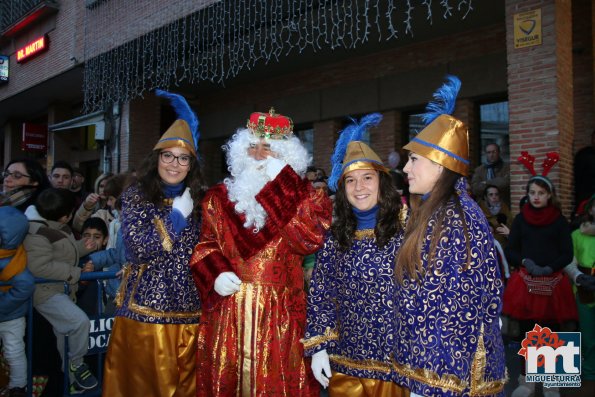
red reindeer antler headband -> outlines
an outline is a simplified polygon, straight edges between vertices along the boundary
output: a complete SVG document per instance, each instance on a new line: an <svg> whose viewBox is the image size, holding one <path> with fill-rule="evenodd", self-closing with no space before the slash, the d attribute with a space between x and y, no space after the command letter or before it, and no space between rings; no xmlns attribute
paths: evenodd
<svg viewBox="0 0 595 397"><path fill-rule="evenodd" d="M529 180L534 179L538 179L543 181L547 183L551 190L553 190L553 186L550 180L546 177L549 173L552 168L559 160L559 154L555 152L549 152L547 153L542 165L543 171L541 175L537 175L534 168L535 157L530 154L526 151L522 151L518 161L525 166L532 176L533 177Z"/></svg>

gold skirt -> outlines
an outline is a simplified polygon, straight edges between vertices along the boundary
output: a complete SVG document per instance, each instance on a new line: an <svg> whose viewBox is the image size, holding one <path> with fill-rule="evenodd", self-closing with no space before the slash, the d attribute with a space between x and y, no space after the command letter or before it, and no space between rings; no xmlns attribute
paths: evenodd
<svg viewBox="0 0 595 397"><path fill-rule="evenodd" d="M329 382L329 397L410 397L410 391L406 388L400 386L392 382L384 381L376 379L360 378L347 375L337 372L333 372Z"/></svg>
<svg viewBox="0 0 595 397"><path fill-rule="evenodd" d="M197 338L198 324L155 324L139 322L123 317L116 317L111 334L107 356L106 355L102 395L106 397L132 397L136 396L151 397L196 397L196 368Z"/></svg>

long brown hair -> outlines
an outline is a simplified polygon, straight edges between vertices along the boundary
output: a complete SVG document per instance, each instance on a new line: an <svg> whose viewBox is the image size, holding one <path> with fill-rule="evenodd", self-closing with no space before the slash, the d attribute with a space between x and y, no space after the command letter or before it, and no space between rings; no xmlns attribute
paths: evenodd
<svg viewBox="0 0 595 397"><path fill-rule="evenodd" d="M162 207L164 198L163 191L163 187L161 184L161 179L158 173L158 163L161 150L157 149L152 151L144 160L138 172L138 180L141 191L143 192L148 201L152 202L156 207ZM200 207L202 198L206 190L206 186L198 158L193 157L190 164L190 169L184 181L185 185L190 188L191 195L194 207L192 214L195 219L199 219L201 209Z"/></svg>
<svg viewBox="0 0 595 397"><path fill-rule="evenodd" d="M458 196L454 186L461 175L445 168L440 176L427 199L418 206L412 209L405 231L404 243L399 250L396 261L395 274L397 280L401 285L405 276L417 280L419 274L431 268L433 263L435 250L443 230L443 226L446 219L446 205L451 198ZM431 230L431 238L427 261L428 267L424 270L422 254L422 250L426 240L427 228L431 221L435 221L434 225ZM466 223L463 210L459 200L455 200L455 210L463 221L468 257L469 259L470 249Z"/></svg>
<svg viewBox="0 0 595 397"><path fill-rule="evenodd" d="M379 176L379 185L377 222L375 228L376 243L379 248L383 248L394 235L401 229L401 225L399 221L399 215L401 207L401 201L400 196L390 176L384 172L378 172ZM336 193L334 206L335 216L331 229L333 236L338 243L341 250L345 251L351 248L357 225L357 222L352 208L347 198L345 191L344 183L340 183Z"/></svg>

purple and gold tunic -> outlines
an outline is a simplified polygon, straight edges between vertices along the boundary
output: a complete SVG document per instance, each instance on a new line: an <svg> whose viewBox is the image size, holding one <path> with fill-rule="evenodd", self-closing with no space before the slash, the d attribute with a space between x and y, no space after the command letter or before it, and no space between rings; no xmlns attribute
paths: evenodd
<svg viewBox="0 0 595 397"><path fill-rule="evenodd" d="M171 199L160 208L147 201L137 185L128 188L122 196L122 233L128 262L116 300L117 309L106 359L103 386L103 396L163 396L194 397L196 393L196 360L198 325L201 307L199 297L189 269L189 259L199 238L199 222L189 217L184 228L176 233L171 216L172 212Z"/></svg>
<svg viewBox="0 0 595 397"><path fill-rule="evenodd" d="M405 279L402 286L396 287L396 347L394 355L395 382L406 386L414 393L426 396L472 396L503 395L503 388L506 381L504 352L499 323L499 317L502 305L502 285L492 236L486 219L478 205L463 190L465 186L458 182L459 195L446 203L446 215L442 224L438 226L435 218L430 220L422 247L422 259L427 270L432 231L439 226L440 239L433 254L433 267L424 274L418 274L418 280ZM455 209L462 208L463 216ZM469 251L467 247L465 241L469 241Z"/></svg>

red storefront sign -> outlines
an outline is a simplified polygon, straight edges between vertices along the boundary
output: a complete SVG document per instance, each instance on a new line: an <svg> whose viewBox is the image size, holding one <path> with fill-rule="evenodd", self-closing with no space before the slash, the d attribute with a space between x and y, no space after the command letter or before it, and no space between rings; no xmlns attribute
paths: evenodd
<svg viewBox="0 0 595 397"><path fill-rule="evenodd" d="M36 55L42 53L48 49L48 35L43 36L38 38L25 45L24 47L18 49L16 53L17 62L22 63Z"/></svg>
<svg viewBox="0 0 595 397"><path fill-rule="evenodd" d="M46 152L47 150L48 129L47 124L43 124L23 123L22 132L22 136L21 149L25 151L32 152Z"/></svg>

